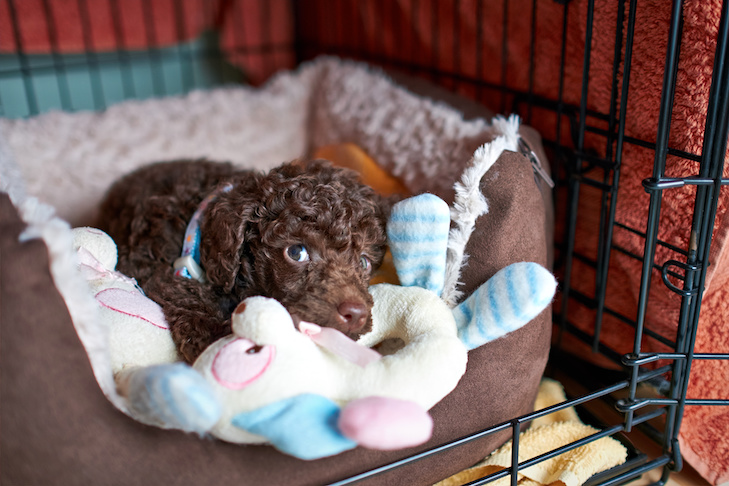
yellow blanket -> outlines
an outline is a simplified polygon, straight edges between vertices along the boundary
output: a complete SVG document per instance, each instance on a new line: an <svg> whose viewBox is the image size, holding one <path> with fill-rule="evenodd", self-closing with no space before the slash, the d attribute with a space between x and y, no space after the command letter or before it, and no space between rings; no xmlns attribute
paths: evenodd
<svg viewBox="0 0 729 486"><path fill-rule="evenodd" d="M558 486L579 486L593 475L623 463L628 455L625 447L618 441L610 437L605 437L530 467L519 472L519 486L553 485ZM534 420L529 430L520 434L519 443L519 463L598 432L598 430L581 422L572 407ZM440 482L435 486L458 486L511 466L512 443L511 440L480 463ZM544 378L541 383L534 409L539 410L566 400L562 386L556 381ZM510 483L508 476L490 484L505 486Z"/></svg>

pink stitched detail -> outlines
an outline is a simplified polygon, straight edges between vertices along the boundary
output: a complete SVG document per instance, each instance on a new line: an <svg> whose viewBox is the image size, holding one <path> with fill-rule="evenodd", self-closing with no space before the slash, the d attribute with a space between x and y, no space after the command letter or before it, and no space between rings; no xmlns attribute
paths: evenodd
<svg viewBox="0 0 729 486"><path fill-rule="evenodd" d="M160 306L156 303L139 293L116 288L102 290L95 295L96 300L105 307L117 312L134 317L139 318L159 328L167 330L169 326L165 319L164 314Z"/></svg>
<svg viewBox="0 0 729 486"><path fill-rule="evenodd" d="M239 390L251 384L263 375L271 364L275 356L275 347L270 345L260 346L247 339L239 338L228 343L217 353L212 364L212 373L215 379L224 387L235 390Z"/></svg>

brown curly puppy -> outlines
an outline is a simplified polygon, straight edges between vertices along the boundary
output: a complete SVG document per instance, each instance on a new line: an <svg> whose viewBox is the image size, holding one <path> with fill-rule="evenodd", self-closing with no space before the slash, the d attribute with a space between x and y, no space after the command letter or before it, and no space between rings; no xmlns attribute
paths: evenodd
<svg viewBox="0 0 729 486"><path fill-rule="evenodd" d="M187 362L193 362L210 343L231 332L230 315L239 302L248 296L263 295L279 300L295 318L335 328L354 338L370 330L372 299L367 290L371 272L381 264L385 252L386 238L385 229L390 203L360 182L357 172L335 167L325 161L285 164L265 174L239 170L228 164L205 161L175 161L146 166L122 178L111 187L102 204L98 226L109 234L118 245L118 270L135 278L148 296L162 306L180 353ZM217 195L202 213L200 224L200 264L205 274L203 282L174 274L173 264L180 257L187 226L201 201L217 190ZM233 185L228 192L218 191L227 182Z"/></svg>

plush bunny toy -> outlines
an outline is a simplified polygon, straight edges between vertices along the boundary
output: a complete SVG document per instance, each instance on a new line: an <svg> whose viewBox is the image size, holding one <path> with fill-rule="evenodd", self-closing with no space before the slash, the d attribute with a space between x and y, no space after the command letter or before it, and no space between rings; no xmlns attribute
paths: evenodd
<svg viewBox="0 0 729 486"><path fill-rule="evenodd" d="M449 226L448 204L433 195L425 194L401 201L394 207L388 231L393 258L402 285L378 284L370 288L374 299L373 330L355 343L333 329L321 328L314 323L301 323L297 329L287 311L276 300L256 296L241 302L232 317L232 334L212 344L191 367L179 361L161 310L136 287L134 281L114 271L117 250L109 236L92 228L75 229L75 244L79 254L79 266L97 300L104 323L110 330L110 355L120 393L127 398L127 413L139 421L156 426L206 434L234 443L267 443L288 454L304 459L326 457L359 446L383 450L397 449L421 444L429 439L433 425L427 411L454 389L466 369L467 352L526 324L552 302L557 282L548 270L534 263L515 263L498 272L467 299L452 309L439 297L443 287ZM400 344L392 353L382 356L372 348L384 342Z"/></svg>

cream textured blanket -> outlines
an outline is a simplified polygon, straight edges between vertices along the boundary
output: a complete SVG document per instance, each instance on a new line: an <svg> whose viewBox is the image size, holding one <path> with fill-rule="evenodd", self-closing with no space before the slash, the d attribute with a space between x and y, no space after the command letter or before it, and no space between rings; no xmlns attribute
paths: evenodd
<svg viewBox="0 0 729 486"><path fill-rule="evenodd" d="M413 94L396 86L384 73L363 64L325 57L303 65L298 71L279 73L262 88L232 87L193 92L186 96L121 102L102 112L53 112L24 120L0 119L0 133L21 170L30 194L54 206L59 216L75 226L89 222L104 191L118 177L145 163L182 158L203 158L232 162L243 167L265 170L284 162L308 155L313 149L332 143L355 142L386 170L404 182L411 193L433 192L450 202L453 196L453 182L458 179L476 149L502 131L482 119L466 120L453 108Z"/></svg>
<svg viewBox="0 0 729 486"><path fill-rule="evenodd" d="M610 437L605 437L520 471L518 485L525 486L553 485L560 486L579 486L593 475L623 463L627 455L627 451L621 443ZM598 432L598 430L582 423L573 408L568 408L534 420L529 430L520 434L519 441L519 459L520 463ZM440 482L435 486L458 486L493 473L511 467L512 453L512 442L510 441L477 465ZM566 400L562 386L556 381L544 378L541 384L535 405L535 410L540 410ZM491 483L498 486L508 486L510 479L508 476Z"/></svg>

